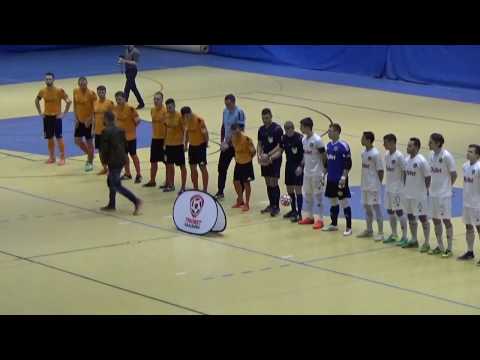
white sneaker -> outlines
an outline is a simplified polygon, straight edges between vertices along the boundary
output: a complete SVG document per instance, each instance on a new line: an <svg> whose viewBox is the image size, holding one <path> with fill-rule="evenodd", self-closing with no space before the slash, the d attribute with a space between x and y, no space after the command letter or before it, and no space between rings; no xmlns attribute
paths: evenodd
<svg viewBox="0 0 480 360"><path fill-rule="evenodd" d="M322 231L329 232L338 231L338 227L331 224L327 226L322 229Z"/></svg>
<svg viewBox="0 0 480 360"><path fill-rule="evenodd" d="M352 229L346 229L344 233L342 234L346 237L351 236L352 234Z"/></svg>
<svg viewBox="0 0 480 360"><path fill-rule="evenodd" d="M379 242L379 241L383 241L384 240L384 236L383 234L379 234L374 237L374 241Z"/></svg>

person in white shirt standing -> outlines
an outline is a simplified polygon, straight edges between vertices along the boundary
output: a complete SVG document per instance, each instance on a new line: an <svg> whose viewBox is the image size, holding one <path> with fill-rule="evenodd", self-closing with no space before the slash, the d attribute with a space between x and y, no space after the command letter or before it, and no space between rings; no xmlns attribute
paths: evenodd
<svg viewBox="0 0 480 360"><path fill-rule="evenodd" d="M361 140L361 144L365 147L365 151L361 155L362 164L361 177L361 200L366 213L366 223L367 227L365 231L357 236L357 238L365 238L373 236L373 223L374 211L378 227L378 233L373 240L378 241L384 241L383 230L383 216L381 206L381 190L384 174L384 166L379 150L373 146L375 138L374 133L368 131L363 133Z"/></svg>
<svg viewBox="0 0 480 360"><path fill-rule="evenodd" d="M385 155L386 173L385 209L386 209L389 216L390 223L392 234L382 242L389 243L397 242L396 244L400 246L408 242L407 235L407 218L404 211L403 205L404 199L403 189L404 185L405 157L396 147L397 139L394 134L388 134L383 137L384 142L384 146L387 151ZM399 220L402 233L402 238L398 242L397 223L397 217Z"/></svg>
<svg viewBox="0 0 480 360"><path fill-rule="evenodd" d="M430 197L432 209L432 218L434 225L434 229L437 240L438 246L428 252L431 256L441 254L445 258L452 256L453 234L453 226L451 221L452 197L452 189L457 177L456 164L452 154L443 148L444 138L441 134L434 133L430 135L429 147L432 152L428 159L431 170L431 177ZM447 237L447 249L445 250L443 242L443 231L442 220L445 226Z"/></svg>
<svg viewBox="0 0 480 360"><path fill-rule="evenodd" d="M303 196L302 218L299 222L300 225L309 225L313 224L313 229L318 230L324 227L323 216L323 190L325 173L326 153L325 146L320 136L313 132L313 120L310 118L306 118L300 121L301 126L301 130L304 135L302 142L304 151L303 161L296 171L296 175L300 176L303 170L304 177L302 190Z"/></svg>
<svg viewBox="0 0 480 360"><path fill-rule="evenodd" d="M474 258L473 248L475 239L475 226L480 235L480 152L480 145L473 144L468 147L467 157L468 161L463 166L464 183L463 196L464 205L463 214L463 220L466 226L466 234L467 252L458 258L458 260L470 260ZM480 267L480 261L476 263Z"/></svg>
<svg viewBox="0 0 480 360"><path fill-rule="evenodd" d="M418 248L417 231L418 227L417 216L422 225L425 241L419 251L426 254L430 249L429 241L430 233L430 225L428 217L430 213L428 198L428 193L431 181L431 176L430 167L425 157L418 153L421 147L420 139L416 138L411 138L408 144L407 149L408 156L406 157L405 172L405 186L404 190L405 202L405 208L408 218L412 237L411 241L403 245L402 248Z"/></svg>

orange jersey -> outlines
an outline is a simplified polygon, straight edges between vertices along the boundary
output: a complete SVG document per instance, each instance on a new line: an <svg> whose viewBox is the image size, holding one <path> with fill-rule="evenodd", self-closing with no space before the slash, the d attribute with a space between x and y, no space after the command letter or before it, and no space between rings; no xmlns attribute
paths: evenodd
<svg viewBox="0 0 480 360"><path fill-rule="evenodd" d="M235 152L235 159L238 164L246 164L252 161L253 158L252 153L252 147L254 150L254 146L252 140L247 136L242 133L237 136L232 136L232 142Z"/></svg>
<svg viewBox="0 0 480 360"><path fill-rule="evenodd" d="M165 145L172 146L184 145L184 123L181 115L179 112L171 113L167 112L166 119L166 126L167 128L165 141Z"/></svg>
<svg viewBox="0 0 480 360"><path fill-rule="evenodd" d="M54 86L50 87L46 87L40 90L37 97L43 99L45 104L44 109L44 115L51 116L55 116L61 114L61 99L65 100L68 98L66 92L61 88L57 88Z"/></svg>
<svg viewBox="0 0 480 360"><path fill-rule="evenodd" d="M73 91L74 111L76 116L79 122L84 123L88 121L92 120L94 113L94 104L97 99L97 95L92 91L87 88L85 92L78 88Z"/></svg>
<svg viewBox="0 0 480 360"><path fill-rule="evenodd" d="M136 129L137 125L134 119L138 117L137 111L132 106L126 104L122 106L117 105L113 109L113 111L116 116L117 125L125 131L127 141L131 141L136 139Z"/></svg>
<svg viewBox="0 0 480 360"><path fill-rule="evenodd" d="M188 136L188 141L191 145L196 146L200 145L206 142L205 135L201 132L206 129L205 121L194 114L193 115L190 121L185 121L185 126Z"/></svg>
<svg viewBox="0 0 480 360"><path fill-rule="evenodd" d="M166 127L165 123L166 123L167 112L166 107L162 106L163 107L157 108L156 107L151 109L152 127L152 138L155 139L165 139L166 135Z"/></svg>
<svg viewBox="0 0 480 360"><path fill-rule="evenodd" d="M99 100L95 101L94 106L95 128L95 133L96 135L100 135L104 129L105 127L103 122L104 120L104 116L105 112L110 111L112 111L114 107L114 103L110 100L105 99L104 101Z"/></svg>

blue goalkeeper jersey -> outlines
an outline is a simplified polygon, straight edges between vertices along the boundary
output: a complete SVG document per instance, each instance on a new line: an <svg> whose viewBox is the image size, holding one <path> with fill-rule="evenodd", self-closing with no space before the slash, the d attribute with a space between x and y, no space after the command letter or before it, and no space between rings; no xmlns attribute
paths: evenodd
<svg viewBox="0 0 480 360"><path fill-rule="evenodd" d="M327 169L328 173L327 180L329 182L338 182L342 176L344 171L347 167L347 162L351 164L351 154L349 145L344 141L340 140L336 142L329 142L327 146Z"/></svg>

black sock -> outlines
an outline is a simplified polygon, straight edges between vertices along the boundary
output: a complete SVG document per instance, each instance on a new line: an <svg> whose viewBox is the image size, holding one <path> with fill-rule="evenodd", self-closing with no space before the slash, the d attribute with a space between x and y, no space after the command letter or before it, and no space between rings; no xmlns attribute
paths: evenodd
<svg viewBox="0 0 480 360"><path fill-rule="evenodd" d="M273 204L276 209L279 209L279 205L281 193L280 188L277 184L277 186L273 187Z"/></svg>
<svg viewBox="0 0 480 360"><path fill-rule="evenodd" d="M346 220L346 227L347 229L351 229L352 227L352 220L351 207L348 207L344 208L344 213Z"/></svg>
<svg viewBox="0 0 480 360"><path fill-rule="evenodd" d="M267 191L269 202L269 206L271 207L273 206L273 202L272 197L273 199L272 188L268 186L267 187Z"/></svg>
<svg viewBox="0 0 480 360"><path fill-rule="evenodd" d="M297 194L297 204L298 214L302 215L301 214L303 205L303 194Z"/></svg>
<svg viewBox="0 0 480 360"><path fill-rule="evenodd" d="M291 207L293 212L296 212L296 201L295 194L294 192L292 193L287 194L290 196L291 200Z"/></svg>
<svg viewBox="0 0 480 360"><path fill-rule="evenodd" d="M338 217L340 210L340 206L338 205L334 206L331 206L330 210L330 214L333 227L338 225Z"/></svg>

